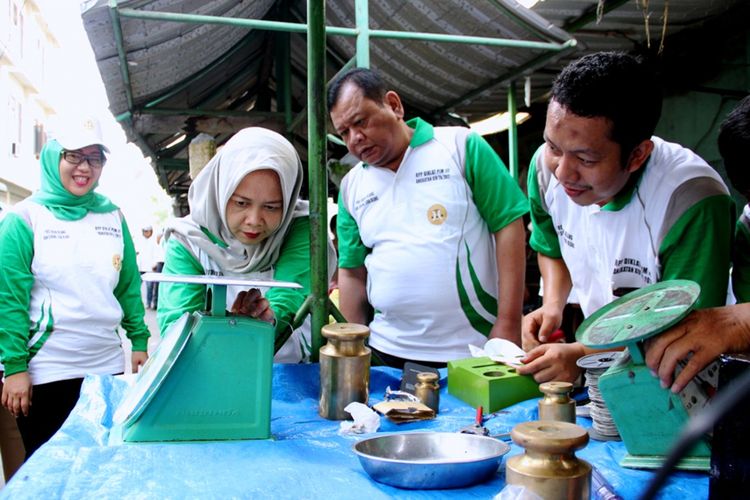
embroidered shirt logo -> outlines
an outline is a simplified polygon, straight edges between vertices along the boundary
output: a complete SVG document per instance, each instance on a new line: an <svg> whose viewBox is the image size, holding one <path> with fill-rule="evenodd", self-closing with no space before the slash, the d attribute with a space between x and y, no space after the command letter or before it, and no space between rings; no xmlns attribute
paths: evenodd
<svg viewBox="0 0 750 500"><path fill-rule="evenodd" d="M445 207L439 204L435 204L430 207L427 212L427 217L429 222L434 225L440 225L444 223L447 218L447 211Z"/></svg>
<svg viewBox="0 0 750 500"><path fill-rule="evenodd" d="M556 231L559 237L560 242L563 243L572 248L575 248L575 244L573 240L573 236L570 232L565 231L562 225L556 225Z"/></svg>
<svg viewBox="0 0 750 500"><path fill-rule="evenodd" d="M117 254L116 254L112 256L112 264L114 268L117 272L121 271L122 265L122 259L121 255Z"/></svg>
<svg viewBox="0 0 750 500"><path fill-rule="evenodd" d="M362 209L366 206L374 202L378 201L378 196L374 192L370 192L365 196L355 201L355 211L358 211Z"/></svg>
<svg viewBox="0 0 750 500"><path fill-rule="evenodd" d="M418 172L416 172L415 176L417 185L418 184L426 182L430 182L440 180L446 180L450 178L450 168L437 168Z"/></svg>

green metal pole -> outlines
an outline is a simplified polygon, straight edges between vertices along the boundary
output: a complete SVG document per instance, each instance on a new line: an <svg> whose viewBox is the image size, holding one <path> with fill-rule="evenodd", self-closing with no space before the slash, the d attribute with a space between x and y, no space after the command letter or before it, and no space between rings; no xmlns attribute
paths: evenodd
<svg viewBox="0 0 750 500"><path fill-rule="evenodd" d="M369 38L409 39L427 41L464 43L559 51L566 48L566 44L483 37L416 32L402 32L386 30L369 30L368 0L355 0L355 6L356 28L334 27L323 27L324 32L329 35L352 36L357 38L357 53L361 52L369 65ZM201 24L215 24L228 25L250 29L257 29L303 33L309 32L310 25L296 23L189 14L174 13L157 11L145 11L128 8L116 9L120 17L148 20L154 20Z"/></svg>
<svg viewBox="0 0 750 500"><path fill-rule="evenodd" d="M368 0L355 0L356 38L356 57L357 67L366 68L370 68L370 55L369 46L370 42Z"/></svg>
<svg viewBox="0 0 750 500"><path fill-rule="evenodd" d="M384 30L367 30L369 44L369 38L405 39L412 40L459 43L466 44L478 44L492 46L535 49L555 51L559 51L564 48L562 44L550 42L541 42L484 37L442 34L435 33L413 32L404 32ZM360 32L357 37L358 42L357 49L359 52L359 40L363 33ZM358 16L357 26L359 32L360 28L359 17ZM368 0L358 0L365 3Z"/></svg>
<svg viewBox="0 0 750 500"><path fill-rule="evenodd" d="M511 81L508 88L508 111L510 122L508 138L509 144L509 165L511 176L518 181L519 175L518 148L517 138L518 138L516 118L517 109L516 102L516 92L515 81Z"/></svg>
<svg viewBox="0 0 750 500"><path fill-rule="evenodd" d="M326 159L326 102L324 97L326 90L325 67L326 34L325 25L325 0L308 0L307 5L308 32L307 39L308 82L308 166L310 206L311 240L312 314L312 360L317 361L322 341L321 329L328 321L327 293L328 289L327 248L327 182Z"/></svg>
<svg viewBox="0 0 750 500"><path fill-rule="evenodd" d="M132 88L130 79L128 65L124 45L121 25L118 13L117 0L109 0L109 12L113 30L118 56L120 73L125 91L127 104L129 112L133 110L133 101Z"/></svg>
<svg viewBox="0 0 750 500"><path fill-rule="evenodd" d="M146 11L129 8L122 8L118 10L120 16L138 19L180 22L198 24L215 24L228 25L245 28L252 28L273 31L281 31L303 33L308 32L309 25L297 23L226 17L203 15L174 13L158 11ZM356 30L351 28L335 27L324 27L324 32L337 35L356 36Z"/></svg>
<svg viewBox="0 0 750 500"><path fill-rule="evenodd" d="M289 128L292 120L291 71L291 59L290 36L290 32L281 32L276 34L276 60L277 100L277 110L284 112L284 118L285 130L291 132ZM285 21L289 18L289 5L287 0L283 0L280 5L281 18ZM291 133L289 133L287 138L291 139Z"/></svg>
<svg viewBox="0 0 750 500"><path fill-rule="evenodd" d="M246 117L269 118L278 118L284 116L285 113L269 111L257 111L253 110L249 111L235 110L219 110L195 108L155 108L145 108L138 111L141 115L148 115L171 116L177 115L198 116L223 117Z"/></svg>

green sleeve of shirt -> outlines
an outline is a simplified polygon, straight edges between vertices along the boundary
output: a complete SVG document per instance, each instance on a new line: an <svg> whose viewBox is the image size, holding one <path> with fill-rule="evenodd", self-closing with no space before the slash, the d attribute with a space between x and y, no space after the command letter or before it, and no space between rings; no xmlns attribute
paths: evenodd
<svg viewBox="0 0 750 500"><path fill-rule="evenodd" d="M337 229L339 268L356 268L364 265L365 259L370 250L362 243L356 222L347 209L343 200L342 194L340 191L338 201Z"/></svg>
<svg viewBox="0 0 750 500"><path fill-rule="evenodd" d="M724 305L726 300L734 222L734 201L727 195L716 195L705 198L690 208L676 221L663 240L659 252L662 280L679 279L687 279L697 282L701 287L701 294L696 304L697 308L715 307Z"/></svg>
<svg viewBox="0 0 750 500"><path fill-rule="evenodd" d="M274 280L289 281L302 285L303 289L279 288L271 288L265 295L269 302L276 318L276 331L277 335L288 327L292 322L297 311L301 306L311 289L310 258L310 224L309 217L299 217L294 220L286 236L278 259L274 265Z"/></svg>
<svg viewBox="0 0 750 500"><path fill-rule="evenodd" d="M16 214L8 213L0 224L0 288L0 356L7 376L28 370L28 347L30 319L29 314L31 292L34 282L31 265L34 253L33 232L26 222Z"/></svg>
<svg viewBox="0 0 750 500"><path fill-rule="evenodd" d="M528 204L524 195L517 182L511 176L507 168L488 143L479 135L472 132L467 136L465 160L465 175L473 196L473 200L481 216L488 226L490 232L495 233L528 212Z"/></svg>
<svg viewBox="0 0 750 500"><path fill-rule="evenodd" d="M302 285L303 289L272 288L266 294L276 319L276 333L284 330L292 321L296 312L302 304L310 289L310 226L308 217L300 217L293 222L282 246L279 258L274 266L274 279L297 282ZM160 283L157 319L161 334L164 335L167 329L186 312L193 312L205 309L206 286L202 285L175 283ZM201 275L205 274L204 268L186 247L177 238L171 238L167 244L163 274Z"/></svg>
<svg viewBox="0 0 750 500"><path fill-rule="evenodd" d="M537 252L548 257L558 259L562 258L558 236L552 218L544 208L542 201L537 174L537 169L538 165L541 161L541 156L544 145L542 145L536 151L531 160L528 172L527 186L532 226L530 241L531 248Z"/></svg>
<svg viewBox="0 0 750 500"><path fill-rule="evenodd" d="M132 344L132 351L147 351L150 333L144 321L145 311L141 296L141 280L137 265L134 245L126 221L122 218L122 226L124 249L119 281L114 290L114 294L123 311L123 318L121 324Z"/></svg>
<svg viewBox="0 0 750 500"><path fill-rule="evenodd" d="M157 320L162 337L169 327L186 312L193 312L205 309L205 299L206 289L205 285L181 283L171 283L165 282L159 284L158 293L158 303ZM161 273L168 274L191 275L201 275L205 274L204 268L192 254L178 239L173 237L168 240L165 251L164 265Z"/></svg>
<svg viewBox="0 0 750 500"><path fill-rule="evenodd" d="M732 281L733 291L738 303L750 302L750 232L745 224L738 220L736 225L735 234L735 243L733 247Z"/></svg>

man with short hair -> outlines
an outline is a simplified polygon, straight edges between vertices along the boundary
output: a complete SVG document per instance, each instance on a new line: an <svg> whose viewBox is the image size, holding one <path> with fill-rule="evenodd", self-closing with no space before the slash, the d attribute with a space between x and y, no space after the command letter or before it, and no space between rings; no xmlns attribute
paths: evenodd
<svg viewBox="0 0 750 500"><path fill-rule="evenodd" d="M446 361L470 356L468 344L483 346L488 337L500 337L519 343L525 263L525 233L522 217L528 210L522 191L487 142L478 135L460 127L435 127L418 118L405 122L401 99L376 72L360 68L343 73L329 88L328 99L331 121L352 154L361 161L342 179L338 204L339 276L341 311L348 321L370 325L370 345L385 363L399 368L409 360L433 366L445 366ZM374 318L368 322L369 304L374 308Z"/></svg>
<svg viewBox="0 0 750 500"><path fill-rule="evenodd" d="M724 305L728 280L734 204L721 178L706 162L685 147L652 136L661 113L661 91L654 72L642 59L623 53L603 52L584 56L565 67L553 85L547 113L543 145L533 157L529 171L528 187L533 227L530 244L537 252L544 285L542 307L525 316L523 326L523 342L528 354L518 373L533 374L538 383L551 380L575 380L580 373L575 360L592 351L579 344L545 343L554 331L559 328L564 305L572 286L586 317L625 293L663 280L690 279L702 286L697 307Z"/></svg>
<svg viewBox="0 0 750 500"><path fill-rule="evenodd" d="M750 96L743 99L721 124L717 143L728 176L734 188L742 194L746 199L750 200L750 162L748 158L750 154ZM738 302L750 302L750 204L746 204L736 224L735 233L735 243L733 247L733 255L732 280L733 292Z"/></svg>

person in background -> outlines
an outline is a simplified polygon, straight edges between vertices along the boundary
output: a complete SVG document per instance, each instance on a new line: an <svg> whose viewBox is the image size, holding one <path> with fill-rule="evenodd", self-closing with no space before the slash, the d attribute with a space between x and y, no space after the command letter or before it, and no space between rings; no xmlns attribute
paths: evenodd
<svg viewBox="0 0 750 500"><path fill-rule="evenodd" d="M593 351L578 343L549 343L549 339L558 328L572 286L585 317L627 292L667 279L689 279L702 286L697 308L724 305L728 283L734 204L722 179L705 161L686 148L652 135L661 114L662 94L654 71L644 60L624 53L604 52L587 55L569 64L554 81L547 113L543 144L532 158L527 181L533 227L530 244L537 253L544 284L543 305L523 318L523 342L527 355L517 372L533 376L538 383L551 380L574 381L579 375L576 359Z"/></svg>
<svg viewBox="0 0 750 500"><path fill-rule="evenodd" d="M329 229L332 236L332 243L333 247L336 252L336 255L338 255L338 248L337 223L337 214L334 214L329 221ZM333 272L332 278L329 283L329 287L328 292L330 296L335 290L335 296L336 298L335 302L338 306L338 267L336 267Z"/></svg>
<svg viewBox="0 0 750 500"><path fill-rule="evenodd" d="M156 238L156 246L154 252L154 262L153 271L157 273L161 273L163 269L165 256L165 245L164 234L163 229ZM158 306L158 293L159 283L155 281L148 284L151 286L151 306L153 310L157 310Z"/></svg>
<svg viewBox="0 0 750 500"><path fill-rule="evenodd" d="M435 127L417 117L406 123L401 99L375 71L359 68L344 73L329 86L328 103L332 125L346 143L348 151L361 161L342 180L338 203L339 273L341 312L351 322L370 325L369 346L389 366L400 367L407 361L443 367L447 361L470 356L468 345L483 346L489 338L503 338L519 344L524 282L525 242L523 215L529 211L522 192L496 153L482 137L462 127ZM375 308L373 320L369 320L369 307Z"/></svg>
<svg viewBox="0 0 750 500"><path fill-rule="evenodd" d="M134 246L124 217L111 201L94 191L102 174L108 150L102 142L98 122L91 118L69 121L59 135L44 146L41 152L41 190L13 207L0 224L0 327L0 355L6 371L1 403L16 417L28 458L59 429L77 401L83 378L90 374L119 374L124 372L125 364L118 327L122 326L132 343L132 365L134 371L146 361L149 332L144 322L144 310L140 293L141 282L136 263Z"/></svg>
<svg viewBox="0 0 750 500"><path fill-rule="evenodd" d="M694 311L683 321L648 342L645 361L655 375L660 378L662 386L676 393L680 392L691 379L721 354L732 354L750 351L750 278L750 205L746 205L736 224L733 252L732 282L734 294L738 301L736 305ZM719 150L726 170L732 184L746 199L750 199L750 176L748 172L750 149L750 96L743 99L721 124L718 139ZM687 360L678 377L674 378L675 368L680 360Z"/></svg>
<svg viewBox="0 0 750 500"><path fill-rule="evenodd" d="M748 158L750 154L750 96L743 99L721 124L718 139L718 146L728 176L733 186L746 200L750 200L750 162ZM750 302L750 204L746 204L735 226L735 241L733 246L732 287L734 295L738 302Z"/></svg>
<svg viewBox="0 0 750 500"><path fill-rule="evenodd" d="M161 250L153 234L153 227L149 225L142 228L142 237L138 240L136 244L138 267L141 275L147 272L156 272L159 255ZM154 293L157 288L157 282L145 282L146 294L146 308L155 310L157 303L157 297Z"/></svg>
<svg viewBox="0 0 750 500"><path fill-rule="evenodd" d="M274 323L276 330L276 362L298 362L309 360L311 345L309 319L302 327L292 331L291 324L294 316L310 291L310 226L308 202L298 198L303 179L302 165L293 145L278 133L262 128L247 128L236 133L206 165L190 186L188 196L190 215L168 223L164 235L167 241L164 274L197 275L207 274L255 279L272 279L300 283L303 289L271 288L264 293L257 288L247 289L230 285L227 290L227 303L232 305L230 312ZM160 287L157 317L162 334L185 313L205 308L206 286L163 282ZM335 253L329 241L329 271L335 269Z"/></svg>

